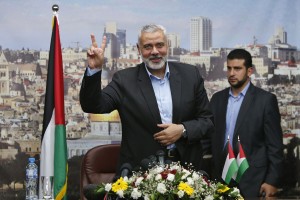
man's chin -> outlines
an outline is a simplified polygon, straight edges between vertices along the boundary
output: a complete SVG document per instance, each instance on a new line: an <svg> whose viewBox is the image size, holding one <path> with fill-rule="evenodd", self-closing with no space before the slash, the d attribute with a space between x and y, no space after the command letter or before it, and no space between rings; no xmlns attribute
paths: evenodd
<svg viewBox="0 0 300 200"><path fill-rule="evenodd" d="M230 83L231 87L237 89L241 88L243 85L239 83Z"/></svg>
<svg viewBox="0 0 300 200"><path fill-rule="evenodd" d="M234 88L238 88L239 87L239 83L237 82L229 82L230 86Z"/></svg>
<svg viewBox="0 0 300 200"><path fill-rule="evenodd" d="M154 64L152 63L148 63L148 67L151 69L156 70L162 69L164 67L165 63Z"/></svg>

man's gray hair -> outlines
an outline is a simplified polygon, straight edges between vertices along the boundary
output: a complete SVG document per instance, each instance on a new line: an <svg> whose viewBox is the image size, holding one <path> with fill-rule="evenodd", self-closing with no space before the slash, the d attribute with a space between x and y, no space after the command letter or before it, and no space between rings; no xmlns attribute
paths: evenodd
<svg viewBox="0 0 300 200"><path fill-rule="evenodd" d="M166 30L162 25L150 24L149 24L144 26L140 29L140 31L138 35L138 44L140 44L141 35L144 33L153 33L158 31L162 31L164 35L164 37L167 41Z"/></svg>

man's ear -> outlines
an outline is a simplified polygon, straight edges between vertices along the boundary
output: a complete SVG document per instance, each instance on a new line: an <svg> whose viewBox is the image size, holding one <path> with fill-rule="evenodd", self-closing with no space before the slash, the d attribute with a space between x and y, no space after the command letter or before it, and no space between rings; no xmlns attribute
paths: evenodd
<svg viewBox="0 0 300 200"><path fill-rule="evenodd" d="M138 51L139 55L141 55L140 48L139 49L139 44L138 43L136 44Z"/></svg>
<svg viewBox="0 0 300 200"><path fill-rule="evenodd" d="M249 77L253 74L254 74L255 69L252 65L252 67L250 67L247 69L247 73Z"/></svg>

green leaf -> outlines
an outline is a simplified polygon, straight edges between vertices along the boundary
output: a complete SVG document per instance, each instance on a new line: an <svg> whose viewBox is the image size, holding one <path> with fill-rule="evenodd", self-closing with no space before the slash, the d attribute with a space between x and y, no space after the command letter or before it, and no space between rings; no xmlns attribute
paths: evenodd
<svg viewBox="0 0 300 200"><path fill-rule="evenodd" d="M105 193L105 189L102 187L98 188L100 189L96 189L96 192L99 193Z"/></svg>

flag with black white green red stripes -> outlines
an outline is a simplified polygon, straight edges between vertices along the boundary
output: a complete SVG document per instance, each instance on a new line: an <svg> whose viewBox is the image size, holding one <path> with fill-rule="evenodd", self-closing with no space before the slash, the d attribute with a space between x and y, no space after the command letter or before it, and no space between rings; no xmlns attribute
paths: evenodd
<svg viewBox="0 0 300 200"><path fill-rule="evenodd" d="M67 195L66 193L67 189L67 174L68 170L67 157L66 131L65 122L64 99L63 65L59 31L59 25L57 16L55 13L53 17L51 42L49 56L46 88L45 101L41 146L40 163L40 182L42 176L54 176L53 197L56 200L66 199ZM40 189L40 198L43 198L41 192L41 186Z"/></svg>

